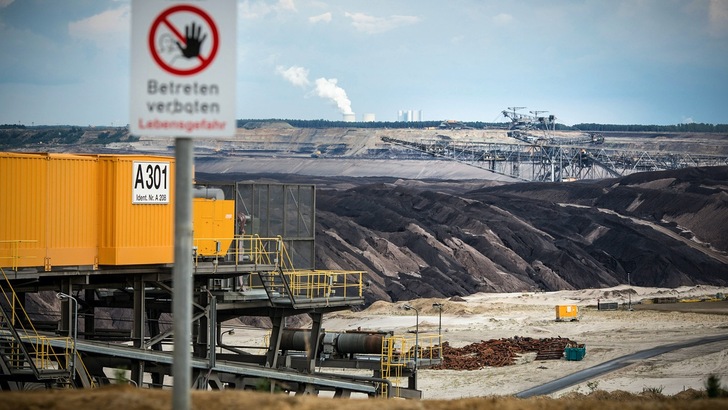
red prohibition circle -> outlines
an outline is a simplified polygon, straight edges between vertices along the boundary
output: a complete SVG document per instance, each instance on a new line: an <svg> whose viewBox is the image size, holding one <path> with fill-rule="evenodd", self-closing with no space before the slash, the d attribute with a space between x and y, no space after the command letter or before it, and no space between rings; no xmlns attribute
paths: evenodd
<svg viewBox="0 0 728 410"><path fill-rule="evenodd" d="M218 49L219 41L219 36L217 28L210 16L204 11L196 7L189 5L179 5L170 8L161 13L155 20L151 26L148 38L148 43L151 54L158 65L164 70L170 73L183 76L192 75L201 72L213 61ZM201 63L197 66L189 69L178 69L166 63L159 55L155 47L155 35L161 24L166 25L179 41L184 42L185 40L183 36L166 18L175 12L190 12L198 15L207 23L211 30L212 38L212 49L207 57L197 56Z"/></svg>

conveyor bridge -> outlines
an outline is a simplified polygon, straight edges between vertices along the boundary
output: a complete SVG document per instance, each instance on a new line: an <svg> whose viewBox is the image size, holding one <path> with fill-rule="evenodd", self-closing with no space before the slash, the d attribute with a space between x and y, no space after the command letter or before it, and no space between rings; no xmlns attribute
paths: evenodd
<svg viewBox="0 0 728 410"><path fill-rule="evenodd" d="M559 182L586 179L600 179L624 176L636 172L676 169L690 167L717 166L728 165L728 157L724 156L674 152L649 151L619 148L610 148L604 145L584 144L580 145L566 144L561 145L554 141L547 143L514 143L464 142L441 139L425 139L413 141L382 137L382 141L415 150L421 154L453 160L502 175L527 181Z"/></svg>

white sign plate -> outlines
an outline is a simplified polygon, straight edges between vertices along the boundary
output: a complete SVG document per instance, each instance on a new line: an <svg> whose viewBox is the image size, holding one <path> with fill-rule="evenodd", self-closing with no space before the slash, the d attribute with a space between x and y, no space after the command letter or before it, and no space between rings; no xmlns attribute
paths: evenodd
<svg viewBox="0 0 728 410"><path fill-rule="evenodd" d="M144 136L187 137L231 137L235 135L236 123L235 115L237 11L236 0L200 0L184 2L163 0L132 0L130 130L132 134Z"/></svg>
<svg viewBox="0 0 728 410"><path fill-rule="evenodd" d="M169 204L170 179L170 162L148 162L134 161L132 169L132 204Z"/></svg>

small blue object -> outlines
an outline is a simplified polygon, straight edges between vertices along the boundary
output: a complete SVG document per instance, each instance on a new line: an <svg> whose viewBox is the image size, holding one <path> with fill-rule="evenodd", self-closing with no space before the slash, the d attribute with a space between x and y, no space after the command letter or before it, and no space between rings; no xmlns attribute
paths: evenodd
<svg viewBox="0 0 728 410"><path fill-rule="evenodd" d="M586 349L584 344L580 344L575 347L566 347L564 352L566 360L575 361L579 361L583 359L586 353Z"/></svg>

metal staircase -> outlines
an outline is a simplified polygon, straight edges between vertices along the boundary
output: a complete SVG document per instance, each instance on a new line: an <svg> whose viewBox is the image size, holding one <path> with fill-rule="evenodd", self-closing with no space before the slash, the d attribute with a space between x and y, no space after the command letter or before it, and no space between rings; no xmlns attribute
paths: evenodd
<svg viewBox="0 0 728 410"><path fill-rule="evenodd" d="M272 305L275 306L297 307L295 298L292 293L281 263L283 255L284 244L281 238L262 238L256 235L246 236L243 241L244 247L243 251L249 259L250 263L259 266L269 266L270 270L257 272L261 283Z"/></svg>
<svg viewBox="0 0 728 410"><path fill-rule="evenodd" d="M272 305L280 307L292 307L296 309L327 306L335 300L339 302L346 301L363 301L363 272L359 271L305 270L295 269L282 237L268 238L262 238L255 236L245 236L243 241L244 245L242 249L252 264L259 266L267 266L271 269L258 271L258 277Z"/></svg>
<svg viewBox="0 0 728 410"><path fill-rule="evenodd" d="M271 302L274 306L287 306L295 308L299 308L295 297L291 294L290 287L285 275L279 265L276 270L268 272L263 272L259 273L262 284Z"/></svg>
<svg viewBox="0 0 728 410"><path fill-rule="evenodd" d="M0 284L0 348L0 388L11 390L19 389L28 384L42 384L46 387L95 387L95 383L86 370L81 359L77 354L76 360L78 364L74 370L69 364L73 358L73 339L65 337L50 337L39 334L34 327L21 302L11 285L4 271L0 268L2 275L5 280L5 285ZM65 345L64 353L57 353L52 346L52 342L59 342Z"/></svg>
<svg viewBox="0 0 728 410"><path fill-rule="evenodd" d="M17 322L12 305L8 309L0 303L0 355L1 377L6 381L13 381L17 387L21 383L42 383L48 385L70 384L72 379L70 370L63 368L50 345L50 339L39 335L29 336L18 331L13 324ZM4 297L8 299L4 288L0 286Z"/></svg>

